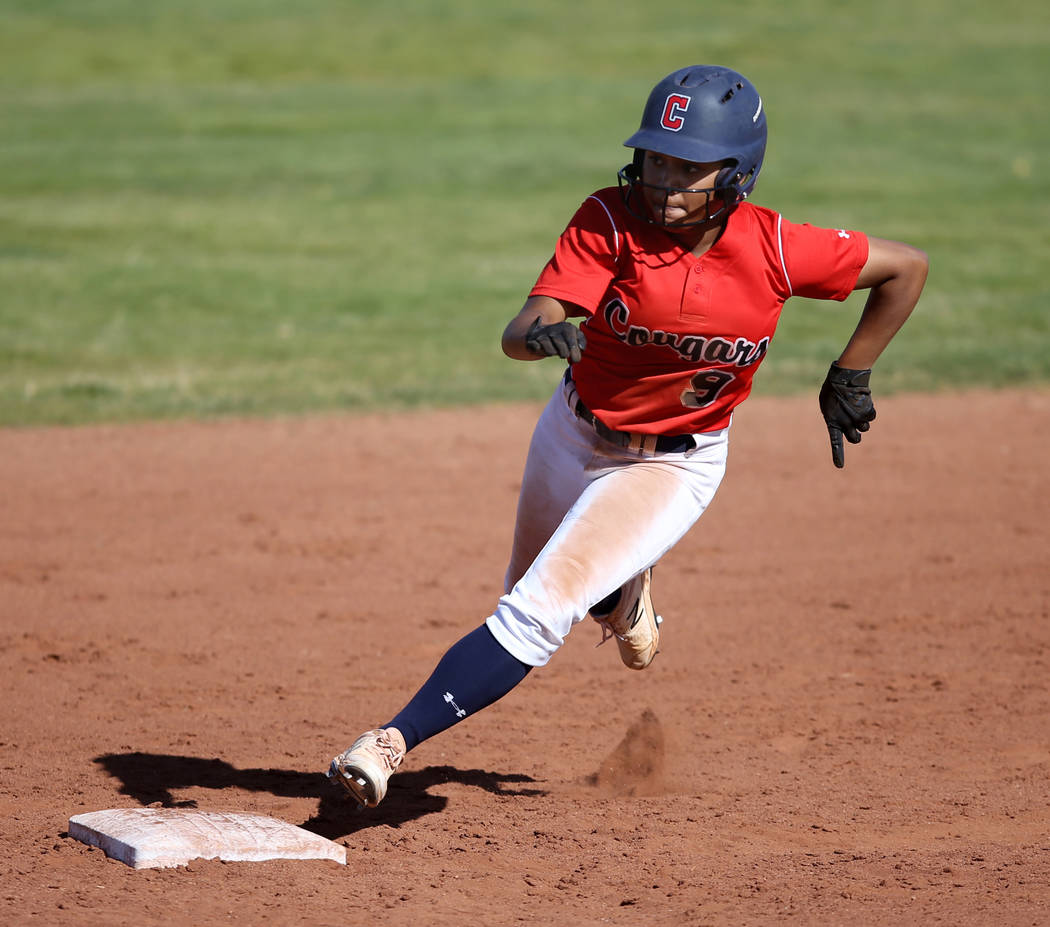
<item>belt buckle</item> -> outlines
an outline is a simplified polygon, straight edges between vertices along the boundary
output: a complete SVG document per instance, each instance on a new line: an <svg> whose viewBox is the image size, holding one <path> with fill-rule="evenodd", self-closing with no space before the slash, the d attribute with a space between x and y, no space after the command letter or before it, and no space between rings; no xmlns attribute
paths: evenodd
<svg viewBox="0 0 1050 927"><path fill-rule="evenodd" d="M638 433L626 433L629 439L626 447L635 453L644 454L655 454L657 450L657 446L659 438L657 435L649 435Z"/></svg>

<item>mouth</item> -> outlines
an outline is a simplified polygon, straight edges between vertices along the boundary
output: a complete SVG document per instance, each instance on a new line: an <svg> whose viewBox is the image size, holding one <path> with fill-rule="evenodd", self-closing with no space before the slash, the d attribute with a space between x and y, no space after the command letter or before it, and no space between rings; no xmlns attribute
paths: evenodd
<svg viewBox="0 0 1050 927"><path fill-rule="evenodd" d="M651 212L654 218L664 224L673 224L684 221L688 218L690 214L684 207L669 203L665 203L662 198L650 201L649 206Z"/></svg>

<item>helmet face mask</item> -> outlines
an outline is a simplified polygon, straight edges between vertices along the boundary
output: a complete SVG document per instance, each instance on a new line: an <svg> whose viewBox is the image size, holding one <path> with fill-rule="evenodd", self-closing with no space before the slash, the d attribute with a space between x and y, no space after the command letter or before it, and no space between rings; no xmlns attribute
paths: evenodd
<svg viewBox="0 0 1050 927"><path fill-rule="evenodd" d="M670 228L689 228L706 225L712 221L721 218L730 208L730 187L722 181L724 175L734 176L731 165L720 172L715 185L708 187L676 187L647 183L635 163L627 164L617 172L617 179L625 206L630 213L648 223ZM664 216L670 197L676 194L707 194L707 200L700 217L689 221L681 220L670 222L657 219L653 213ZM662 204L656 199L651 206L648 191L655 191L662 196ZM645 150L638 149L638 154L644 158Z"/></svg>
<svg viewBox="0 0 1050 927"><path fill-rule="evenodd" d="M618 181L625 204L632 213L650 223L673 228L701 225L724 217L751 192L761 169L767 138L766 120L761 98L748 80L737 72L721 66L702 65L680 69L662 80L650 93L639 128L623 145L635 149L634 161L618 172ZM664 191L664 200L678 192L708 192L708 206L702 219L689 222L667 222L655 219L647 205L644 188L653 189L654 185L644 183L643 164L647 151L695 163L721 163L725 165L710 191L694 188L655 187Z"/></svg>

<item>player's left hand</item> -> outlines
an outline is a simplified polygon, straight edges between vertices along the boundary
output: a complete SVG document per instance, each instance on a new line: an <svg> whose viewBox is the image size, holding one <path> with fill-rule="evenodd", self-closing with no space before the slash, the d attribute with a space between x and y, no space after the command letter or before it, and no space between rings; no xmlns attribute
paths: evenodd
<svg viewBox="0 0 1050 927"><path fill-rule="evenodd" d="M840 367L833 362L819 393L819 405L828 429L834 466L844 468L844 454L843 435L852 445L861 442L861 433L869 430L870 424L876 416L869 386L870 369L856 370Z"/></svg>
<svg viewBox="0 0 1050 927"><path fill-rule="evenodd" d="M563 321L546 325L542 324L538 316L526 333L526 345L529 351L535 354L560 357L574 363L578 362L586 345L585 335L577 326L567 321Z"/></svg>

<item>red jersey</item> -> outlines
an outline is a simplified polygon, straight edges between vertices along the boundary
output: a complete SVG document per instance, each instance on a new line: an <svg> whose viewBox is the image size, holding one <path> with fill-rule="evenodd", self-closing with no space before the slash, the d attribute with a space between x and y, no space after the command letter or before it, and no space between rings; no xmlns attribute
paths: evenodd
<svg viewBox="0 0 1050 927"><path fill-rule="evenodd" d="M665 232L629 214L616 187L609 187L588 196L567 226L530 294L548 296L579 305L587 315L581 325L588 342L581 360L572 367L579 398L610 428L647 434L683 434L717 430L729 424L732 410L749 395L755 370L765 356L785 301L792 296L844 300L852 291L869 253L864 233L789 223L774 211L744 202L733 211L723 235L711 249L697 259Z"/></svg>

